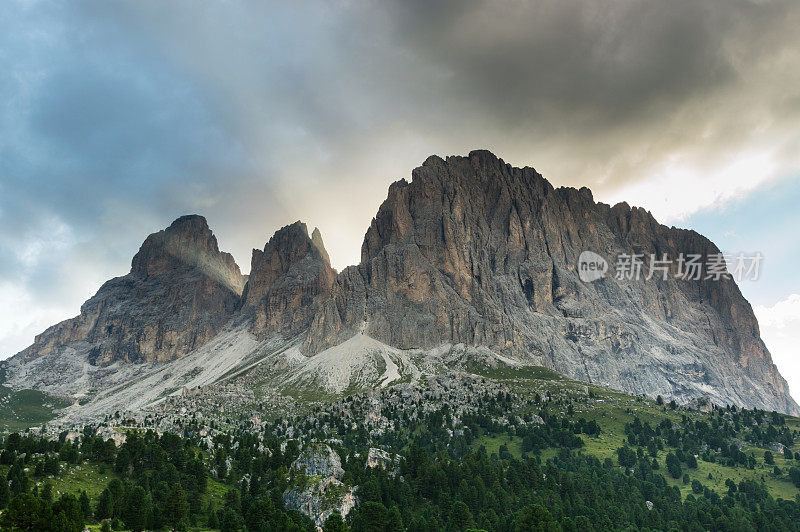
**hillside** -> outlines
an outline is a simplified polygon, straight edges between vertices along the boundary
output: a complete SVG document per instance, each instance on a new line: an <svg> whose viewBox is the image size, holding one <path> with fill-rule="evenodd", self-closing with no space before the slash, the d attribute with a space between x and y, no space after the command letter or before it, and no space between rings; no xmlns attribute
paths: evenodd
<svg viewBox="0 0 800 532"><path fill-rule="evenodd" d="M337 400L279 405L263 402L237 408L231 400L222 417L214 417L209 410L177 408L184 418L169 417L172 429L160 435L166 416L158 411L138 420L112 414L102 423L46 441L35 435L3 437L0 471L9 481L9 492L0 488L0 505L10 504L0 519L0 525L11 526L21 504L40 505L29 517L48 510L50 518L76 504L72 519L91 524L103 519L131 528L257 529L313 530L315 522L332 528L340 512L352 531L380 529L401 530L462 529L515 530L522 526L543 526L549 530L624 529L796 529L800 511L800 420L780 414L698 405L704 412L569 380L543 368L496 368L477 374L455 373L428 378L424 384L401 384Z"/></svg>

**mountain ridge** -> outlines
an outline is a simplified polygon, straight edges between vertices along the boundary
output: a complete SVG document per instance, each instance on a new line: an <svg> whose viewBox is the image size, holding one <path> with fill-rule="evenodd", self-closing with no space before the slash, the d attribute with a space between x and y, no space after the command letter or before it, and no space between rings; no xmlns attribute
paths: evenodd
<svg viewBox="0 0 800 532"><path fill-rule="evenodd" d="M430 157L412 173L412 181L395 181L365 236L360 266L346 268L337 279L332 300L316 318L304 347L307 354L335 345L360 331L397 348L431 348L444 343L486 346L583 381L598 382L636 393L659 394L685 399L723 389L714 400L764 405L759 395L786 397L768 405L780 409L797 408L759 336L753 311L732 280L684 282L673 279L625 283L606 278L593 284L580 282L575 270L580 251L591 250L610 256L621 253L663 254L698 253L705 258L719 253L717 246L696 232L662 226L643 208L595 203L589 189L555 188L532 168L514 168L487 151L473 151L466 157Z"/></svg>
<svg viewBox="0 0 800 532"><path fill-rule="evenodd" d="M149 340L147 334L130 337L123 357L111 351L122 346L98 335L51 334L14 357L14 365L88 340L89 363L161 361L182 357L210 341L228 323L249 323L248 330L257 339L282 338L298 348L293 356L310 359L361 334L387 347L370 358L390 362L393 348L425 358L425 353L462 353L451 360L464 356L547 367L571 378L652 396L661 395L685 402L701 396L722 403L800 413L760 336L753 310L732 280L679 280L671 266L669 279L618 280L608 276L593 283L580 281L576 267L581 251L591 251L608 258L623 253L642 253L646 268L650 255L698 253L705 258L720 252L712 242L694 231L660 225L648 211L622 203L612 206L595 202L589 188L554 187L532 167L515 168L484 149L463 156L430 157L412 172L412 181L395 181L364 236L360 264L333 271L318 228L310 234L302 221L280 228L262 250L254 249L250 276L241 276L231 256L220 251L204 219L180 217L178 223L176 253L160 253L159 242L173 242L164 231L150 235L133 261L129 282L146 283L151 277L176 283L175 271L193 273L178 293L192 292L194 283L221 300L198 320L182 320L191 332L197 323L213 323L196 334L187 333L162 353L136 341ZM279 373L294 366L291 360L270 359ZM169 322L167 315L154 316L156 323ZM225 290L209 292L210 283ZM69 323L86 326L90 319Z"/></svg>

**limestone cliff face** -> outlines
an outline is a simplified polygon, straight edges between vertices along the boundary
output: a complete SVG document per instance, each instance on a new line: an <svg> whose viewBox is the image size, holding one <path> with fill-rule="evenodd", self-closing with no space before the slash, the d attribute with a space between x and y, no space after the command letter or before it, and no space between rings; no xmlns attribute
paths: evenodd
<svg viewBox="0 0 800 532"><path fill-rule="evenodd" d="M718 254L718 248L696 232L661 226L648 212L622 203L613 207L594 202L589 189L554 188L532 168L513 168L487 151L475 151L466 157L430 158L413 172L413 180L395 182L364 238L361 264L344 270L337 278L330 296L314 319L303 349L311 354L361 332L396 347L426 349L448 343L482 346L537 364L545 365L573 378L608 385L634 393L659 394L685 400L705 394L720 402L793 412L799 411L761 339L753 311L732 280L680 280L671 274L665 279L616 280L612 274L591 284L580 281L576 268L579 254L586 249L606 257L612 268L617 254L643 253L647 272L650 254L675 258L681 253Z"/></svg>
<svg viewBox="0 0 800 532"><path fill-rule="evenodd" d="M163 361L174 359L204 344L218 333L236 309L243 284L243 278L231 255L219 251L216 239L202 216L191 215L179 218L166 229L149 235L133 259L130 274L107 281L82 307L80 315L55 325L36 337L34 344L17 355L23 360L39 357L78 342L90 343L89 360L91 364L104 365L118 360L128 362Z"/></svg>
<svg viewBox="0 0 800 532"><path fill-rule="evenodd" d="M251 271L242 296L242 313L253 319L252 330L257 333L282 332L288 336L307 330L321 302L328 297L336 275L330 264L320 233L316 228L310 237L306 225L298 221L279 230L269 241L263 250L253 250Z"/></svg>
<svg viewBox="0 0 800 532"><path fill-rule="evenodd" d="M312 355L332 346L363 346L368 334L369 342L401 349L439 350L449 344L491 349L520 363L546 366L573 378L634 393L688 400L706 395L713 401L800 414L760 337L755 316L733 280L684 280L675 275L675 263L666 278L616 279L612 273L615 258L621 254L642 254L647 273L651 256L699 254L705 259L720 252L711 241L692 231L662 226L644 209L595 202L589 189L555 188L532 168L513 168L485 150L450 158L431 157L413 172L411 182L393 183L363 241L361 262L336 275L317 229L310 236L304 223L282 227L261 250L255 250L247 283L230 255L221 252L205 220L197 215L178 218L169 228L149 236L133 260L130 273L107 282L81 309L81 316L59 323L37 337L33 345L13 358L16 365L52 353L56 358L73 345L91 363L163 361L181 357L211 340L228 322L249 323L250 332L261 338L277 334L302 338L302 352ZM584 250L604 256L612 271L594 283L581 281L576 263ZM47 376L48 382L67 378L57 372Z"/></svg>

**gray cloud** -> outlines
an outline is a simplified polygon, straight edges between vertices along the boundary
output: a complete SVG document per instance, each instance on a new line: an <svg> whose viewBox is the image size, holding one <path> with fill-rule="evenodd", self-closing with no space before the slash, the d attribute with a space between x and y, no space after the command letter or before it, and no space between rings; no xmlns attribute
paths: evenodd
<svg viewBox="0 0 800 532"><path fill-rule="evenodd" d="M605 187L644 177L653 161L699 143L710 159L750 141L753 130L767 126L780 136L794 128L799 110L797 96L800 8L792 2L552 2L475 2L465 10L454 4L426 10L427 3L402 3L393 36L400 46L431 61L448 74L442 92L450 113L467 113L473 130L483 126L499 132L498 138L509 143L514 157L547 166L554 178L589 184L600 176L608 178ZM574 160L567 164L557 158Z"/></svg>
<svg viewBox="0 0 800 532"><path fill-rule="evenodd" d="M601 198L657 176L666 162L678 161L702 177L718 163L743 150L768 146L776 176L797 170L800 101L800 5L791 1L568 1L354 2L271 3L257 2L11 2L0 7L0 121L0 283L22 288L31 296L27 306L55 308L66 317L108 276L123 274L143 237L186 211L205 213L221 242L247 271L250 247L261 247L276 228L299 218L321 228L337 267L357 260L361 237L392 180L405 176L430 153L451 154L485 146L516 165L532 164L557 184L590 185Z"/></svg>

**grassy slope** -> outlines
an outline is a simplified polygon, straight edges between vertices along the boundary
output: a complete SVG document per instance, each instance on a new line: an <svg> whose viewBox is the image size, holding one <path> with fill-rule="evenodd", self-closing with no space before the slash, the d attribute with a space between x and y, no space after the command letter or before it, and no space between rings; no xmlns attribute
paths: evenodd
<svg viewBox="0 0 800 532"><path fill-rule="evenodd" d="M616 464L616 450L628 442L624 430L626 423L632 422L635 416L656 426L664 418L680 424L682 415L695 419L707 417L704 413L682 409L674 411L664 406L657 405L655 401L618 392L599 386L587 385L568 380L543 368L527 368L521 372L510 369L481 370L479 374L508 382L519 393L535 393L530 390L549 390L554 394L565 391L571 393L585 386L597 396L597 402L591 406L574 402L575 416L597 421L603 432L598 438L581 435L585 445L580 452L594 455L601 459L612 458ZM780 478L773 476L773 467L763 464L763 454L765 450L748 444L742 450L747 454L754 454L757 462L754 471L743 467L729 467L716 463L709 463L698 459L698 469L692 470L683 465L683 472L689 474L690 482L685 485L681 479L673 479L666 473L665 456L672 449L667 447L658 456L661 472L671 485L678 486L684 495L691 493L691 480L696 480L721 494L728 492L724 481L729 478L737 482L747 478L764 482L769 492L776 498L793 499L800 492L788 479L786 475L789 465L781 453L774 453L775 463L785 474ZM474 447L485 446L488 454L497 453L501 444L505 444L513 456L521 457L521 439L504 435L497 437L481 437L474 442ZM787 423L792 430L800 430L800 418L787 418ZM547 449L540 455L545 459L555 456L555 451ZM794 453L800 451L800 445L796 444L791 448ZM550 412L564 414L556 409L550 408ZM797 466L796 460L791 465Z"/></svg>
<svg viewBox="0 0 800 532"><path fill-rule="evenodd" d="M0 430L19 431L34 426L41 425L54 418L53 409L66 407L67 403L42 392L34 390L26 390L14 391L0 384Z"/></svg>

